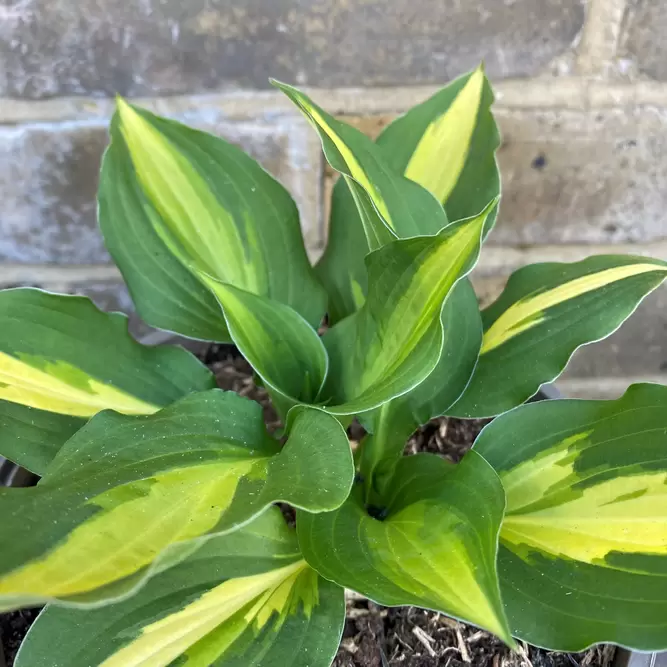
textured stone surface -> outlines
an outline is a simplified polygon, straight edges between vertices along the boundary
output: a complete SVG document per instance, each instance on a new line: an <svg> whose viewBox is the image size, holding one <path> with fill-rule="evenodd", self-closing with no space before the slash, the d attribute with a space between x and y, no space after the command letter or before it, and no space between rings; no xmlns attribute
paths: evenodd
<svg viewBox="0 0 667 667"><path fill-rule="evenodd" d="M86 282L63 285L60 291L89 297L100 309L106 312L120 312L129 315L129 330L137 338L154 331L136 315L132 300L124 283L114 281L112 282Z"/></svg>
<svg viewBox="0 0 667 667"><path fill-rule="evenodd" d="M109 260L96 224L96 202L97 176L100 160L106 141L105 125L96 122L91 124L81 123L72 124L40 125L0 129L0 260L27 263L101 263Z"/></svg>
<svg viewBox="0 0 667 667"><path fill-rule="evenodd" d="M90 122L35 124L13 128L0 128L0 261L19 263L95 264L110 261L96 225L96 205L97 173L106 141L106 120ZM181 120L225 137L245 149L257 159L289 189L299 205L307 242L314 247L320 241L319 180L320 152L316 140L300 117L276 117L272 122L228 121L214 109L203 109L184 115Z"/></svg>
<svg viewBox="0 0 667 667"><path fill-rule="evenodd" d="M621 57L632 61L639 72L663 81L667 81L667 43L664 38L667 31L667 4L662 0L629 0L624 19L625 30L622 39Z"/></svg>
<svg viewBox="0 0 667 667"><path fill-rule="evenodd" d="M498 110L497 114L503 138L499 159L503 176L503 197L499 221L490 239L492 243L508 244L644 242L667 237L667 163L664 158L667 153L667 115L664 110L648 108L624 110L605 109L595 112L557 111L526 112Z"/></svg>
<svg viewBox="0 0 667 667"><path fill-rule="evenodd" d="M5 0L0 9L0 56L3 60L0 89L6 95L37 98L63 94L113 94L144 95L209 90L232 86L267 87L269 76L325 87L410 84L447 80L484 59L492 76L523 76L536 73L575 42L584 22L584 0L480 0L471 3L458 0L394 0L390 5L383 0L188 0Z"/></svg>

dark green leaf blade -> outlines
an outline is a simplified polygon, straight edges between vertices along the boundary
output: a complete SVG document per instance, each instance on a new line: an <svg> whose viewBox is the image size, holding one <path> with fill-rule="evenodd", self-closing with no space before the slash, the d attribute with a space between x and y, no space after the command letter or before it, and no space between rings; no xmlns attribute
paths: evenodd
<svg viewBox="0 0 667 667"><path fill-rule="evenodd" d="M2 408L0 454L41 475L54 454L76 427L101 410L109 408L128 414L149 414L190 393L215 387L213 375L193 355L181 348L169 346L154 348L140 345L128 333L126 316L116 313L102 313L88 298L53 294L30 288L7 289L0 293L0 317L4 325L0 339L0 399L13 403Z"/></svg>
<svg viewBox="0 0 667 667"><path fill-rule="evenodd" d="M579 346L600 340L612 333L633 313L640 301L667 278L667 263L644 257L606 255L590 257L577 263L549 263L530 265L513 273L499 299L483 311L484 335L479 362L472 379L461 399L448 411L449 415L469 418L494 416L523 403L536 393L541 385L552 381L562 372L571 356Z"/></svg>
<svg viewBox="0 0 667 667"><path fill-rule="evenodd" d="M408 438L419 426L444 413L461 395L469 382L476 365L482 340L482 324L476 295L469 281L463 279L456 286L445 302L441 317L444 340L441 356L435 368L425 380L408 393L382 406L372 413L360 416L370 434L363 440L359 462L369 494L382 494L387 485L391 483L393 468L402 455Z"/></svg>
<svg viewBox="0 0 667 667"><path fill-rule="evenodd" d="M413 389L433 371L441 356L444 339L441 318L443 304L453 288L473 267L478 257L481 234L486 218L496 203L492 202L476 217L449 225L436 235L397 240L368 256L369 296L361 309L329 330L323 338L330 358L330 368L323 396L330 401L326 409L334 414L353 414L368 411Z"/></svg>
<svg viewBox="0 0 667 667"><path fill-rule="evenodd" d="M139 593L125 601L96 610L75 610L50 607L42 613L26 638L17 660L16 667L89 667L93 665L116 667L180 664L197 667L329 667L337 648L345 617L344 593L341 588L319 577L303 563L295 536L286 526L277 508L272 508L250 524L231 535L210 540L189 558L152 579Z"/></svg>
<svg viewBox="0 0 667 667"><path fill-rule="evenodd" d="M296 205L283 187L242 151L221 139L133 107L119 99L118 112L111 126L112 144L106 155L100 190L100 222L109 250L124 274L141 313L148 322L163 329L187 328L179 332L193 337L228 340L222 316L201 275L205 275L259 295L268 296L297 310L312 326L318 326L324 311L326 297L308 262L301 235ZM118 201L125 202L125 209L118 210ZM161 266L167 254L166 271Z"/></svg>
<svg viewBox="0 0 667 667"><path fill-rule="evenodd" d="M555 650L579 651L595 643L610 642L643 650L667 649L667 388L659 385L641 384L632 386L623 397L615 401L556 400L523 406L497 418L481 433L473 449L486 458L499 474L507 496L507 509L502 528L499 567L502 593L513 634L529 642Z"/></svg>
<svg viewBox="0 0 667 667"><path fill-rule="evenodd" d="M376 516L381 510L384 520L371 517L364 506L362 486L358 483L346 503L336 511L317 515L298 513L297 522L299 541L306 560L323 576L387 606L412 605L436 610L478 625L499 635L508 643L512 643L500 598L496 568L498 537L504 506L504 495L498 477L481 457L471 452L457 467L434 455L424 454L404 458L399 462L386 507L373 509Z"/></svg>
<svg viewBox="0 0 667 667"><path fill-rule="evenodd" d="M376 249L393 238L405 238L422 234L435 234L448 224L448 220L443 208L430 192L388 166L389 159L384 150L355 128L332 117L296 88L278 82L274 82L306 116L320 136L325 154L330 165L365 191L374 210L374 215L368 206L357 204L370 249ZM353 185L350 196L358 197Z"/></svg>
<svg viewBox="0 0 667 667"><path fill-rule="evenodd" d="M500 194L500 179L495 153L500 143L498 130L491 112L493 94L489 81L484 76L480 88L474 77L483 76L482 70L476 70L453 81L433 96L398 118L383 130L375 143L384 150L383 154L389 167L428 188L445 207L449 220L457 220L474 216L480 207ZM366 272L363 260L369 249L356 206L345 181L340 178L333 188L327 247L315 270L329 295L329 317L333 324L359 309L366 292ZM453 162L463 167L460 171L450 169L449 173L459 175L452 188L436 189L429 181L428 175L437 172ZM468 118L474 120L472 135L460 130L460 114L454 104L465 88L470 92L458 101ZM423 171L427 178L408 168L414 155L422 154L419 162L428 166ZM498 211L493 211L486 220L485 235L493 226ZM451 138L447 125L455 129L459 142ZM470 110L476 99L478 103L478 110ZM441 131L432 132L432 126ZM419 233L429 233L426 228ZM454 108L454 113L447 115Z"/></svg>
<svg viewBox="0 0 667 667"><path fill-rule="evenodd" d="M43 474L63 444L79 429L85 424L85 419L58 414L6 401L0 401L0 451L3 457L38 475Z"/></svg>
<svg viewBox="0 0 667 667"><path fill-rule="evenodd" d="M328 372L328 357L324 346L316 331L294 310L285 304L209 279L208 284L222 305L228 327L234 342L246 359L268 387L280 395L282 408L301 402L311 404L317 401Z"/></svg>
<svg viewBox="0 0 667 667"><path fill-rule="evenodd" d="M0 545L0 608L8 609L55 600L72 604L93 604L127 595L157 569L180 559L207 536L228 533L242 526L274 502L284 501L312 512L328 511L340 505L350 492L354 471L346 433L335 418L315 408L299 407L290 421L287 444L283 447L267 434L260 405L230 392L212 391L192 395L153 415L133 418L107 411L94 418L61 448L38 487L26 489L0 489L0 507L4 529L15 538Z"/></svg>

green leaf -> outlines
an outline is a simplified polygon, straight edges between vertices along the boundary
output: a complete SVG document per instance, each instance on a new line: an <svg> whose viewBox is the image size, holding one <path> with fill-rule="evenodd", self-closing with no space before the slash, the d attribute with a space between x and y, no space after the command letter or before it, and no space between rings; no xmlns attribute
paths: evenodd
<svg viewBox="0 0 667 667"><path fill-rule="evenodd" d="M212 290L216 295L223 308L229 330L236 345L267 387L278 393L286 405L290 407L297 402L315 403L324 383L328 368L328 355L318 334L296 311L285 305L264 297L220 283L209 281Z"/></svg>
<svg viewBox="0 0 667 667"><path fill-rule="evenodd" d="M491 463L500 476L508 500L501 535L499 566L502 593L513 634L531 643L563 651L578 651L597 642L611 642L644 650L667 649L667 446L667 388L659 385L641 384L632 386L623 397L615 401L558 400L526 405L499 417L482 431L474 449Z"/></svg>
<svg viewBox="0 0 667 667"><path fill-rule="evenodd" d="M51 294L36 289L21 288L0 291L0 318L4 325L0 342L0 454L41 475L65 439L90 417L101 410L109 408L127 414L150 414L187 394L216 386L212 374L191 354L178 347L144 347L132 339L127 330L127 318L123 315L102 313L88 298Z"/></svg>
<svg viewBox="0 0 667 667"><path fill-rule="evenodd" d="M226 141L136 108L119 99L118 111L111 124L112 143L105 156L100 188L100 223L110 252L124 275L141 316L150 324L197 338L226 341L229 337L219 306L207 286L204 275L290 306L314 326L319 325L327 299L309 264L300 232L297 208L287 191L252 159Z"/></svg>
<svg viewBox="0 0 667 667"><path fill-rule="evenodd" d="M330 400L326 410L333 414L354 414L370 410L413 389L433 371L441 357L444 338L441 316L444 301L459 280L471 270L478 257L481 233L487 216L497 202L493 202L474 218L449 225L435 236L419 237L395 241L368 256L369 296L361 309L329 330L323 338L330 358L330 367L323 395Z"/></svg>
<svg viewBox="0 0 667 667"><path fill-rule="evenodd" d="M453 81L433 96L398 118L381 133L376 142L382 150L387 165L396 172L401 173L430 190L444 206L450 221L474 216L483 205L500 194L500 178L494 154L500 143L499 134L490 109L493 102L491 86L480 68ZM359 295L366 294L366 273L363 260L369 249L354 201L344 180L340 179L333 188L328 245L315 270L329 295L329 318L335 323L360 308ZM487 220L485 234L492 228L496 218L496 211L492 211ZM429 233L425 227L419 234Z"/></svg>
<svg viewBox="0 0 667 667"><path fill-rule="evenodd" d="M125 601L95 610L79 610L48 607L32 627L21 648L15 667L153 667L177 664L194 667L329 667L338 646L345 618L344 590L320 577L303 562L293 530L287 528L277 508L271 508L252 523L229 536L213 538L185 561L157 575L139 593Z"/></svg>
<svg viewBox="0 0 667 667"><path fill-rule="evenodd" d="M1 442L0 449L2 456L39 475L43 474L47 467L64 443L80 428L86 423L84 419L54 413L6 401L0 401L0 434Z"/></svg>
<svg viewBox="0 0 667 667"><path fill-rule="evenodd" d="M230 392L214 390L190 396L154 415L132 418L107 411L95 417L62 448L36 488L0 490L0 514L3 518L3 528L13 539L0 544L0 608L7 609L57 600L75 604L92 604L125 596L157 569L185 557L204 537L235 530L278 500L314 512L329 511L339 506L349 494L354 472L347 435L336 419L315 408L298 407L289 422L289 438L284 448L266 433L260 405Z"/></svg>
<svg viewBox="0 0 667 667"><path fill-rule="evenodd" d="M489 465L477 454L469 453L457 467L434 455L424 454L404 458L398 463L396 475L384 508L374 508L376 515L382 510L384 521L371 517L364 506L361 485L357 484L348 500L337 511L316 515L298 513L297 526L299 542L307 562L325 578L361 593L380 604L388 606L413 605L438 611L492 631L508 643L512 643L500 597L496 568L498 536L504 510L504 494L497 476Z"/></svg>
<svg viewBox="0 0 667 667"><path fill-rule="evenodd" d="M546 263L527 266L512 274L502 295L482 313L485 332L478 365L469 386L459 401L448 412L451 416L482 417L493 416L523 403L537 392L541 385L552 381L561 373L573 353L579 346L600 340L612 333L629 317L643 298L663 282L667 274L667 262L641 257L607 255L591 257L576 263Z"/></svg>
<svg viewBox="0 0 667 667"><path fill-rule="evenodd" d="M330 165L344 175L359 211L370 250L377 249L394 238L403 238L425 234L436 234L449 222L441 205L429 192L390 167L388 153L357 129L332 117L310 100L305 94L289 85L273 82L279 88L295 103L317 131L321 139L325 155ZM367 195L368 200L360 198L360 189Z"/></svg>
<svg viewBox="0 0 667 667"><path fill-rule="evenodd" d="M411 391L397 399L385 404L369 415L363 415L364 426L372 433L363 440L360 458L360 468L371 498L374 492L381 495L387 484L391 483L393 468L402 455L408 438L419 426L444 413L462 394L471 377L477 362L482 339L482 325L476 295L469 281L462 279L452 291L443 308L441 321L444 337L443 349L437 365L428 377Z"/></svg>

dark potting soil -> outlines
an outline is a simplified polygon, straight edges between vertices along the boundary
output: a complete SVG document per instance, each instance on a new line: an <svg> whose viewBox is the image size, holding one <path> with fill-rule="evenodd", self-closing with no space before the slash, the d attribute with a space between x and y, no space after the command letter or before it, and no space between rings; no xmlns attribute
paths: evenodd
<svg viewBox="0 0 667 667"><path fill-rule="evenodd" d="M597 647L581 654L554 653L523 644L515 654L491 634L455 621L440 614L412 607L382 608L352 593L347 599L347 616L341 645L332 667L611 667L615 651L611 646ZM266 391L254 383L252 369L232 346L212 345L198 355L213 371L221 388L233 391L261 403L268 428L273 432L281 425ZM406 446L405 453L432 452L458 463L488 420L461 420L440 418L423 425L410 439ZM18 647L40 610L33 609L0 614L0 648L4 648L6 667L12 667ZM364 436L363 430L355 421L348 430L353 446ZM294 512L285 506L283 510L290 524L294 522ZM4 666L0 649L0 667Z"/></svg>

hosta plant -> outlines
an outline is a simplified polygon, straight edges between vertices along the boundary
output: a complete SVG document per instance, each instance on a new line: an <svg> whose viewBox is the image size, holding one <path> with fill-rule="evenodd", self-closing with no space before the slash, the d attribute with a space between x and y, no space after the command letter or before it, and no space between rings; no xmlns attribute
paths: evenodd
<svg viewBox="0 0 667 667"><path fill-rule="evenodd" d="M492 92L481 68L456 80L388 126L375 142L326 112L296 88L275 83L318 132L327 162L341 175L333 189L329 241L322 259L312 269L304 248L296 205L284 188L249 157L228 142L118 100L100 180L99 221L109 250L126 280L138 312L149 325L194 339L234 344L250 363L282 419L282 431L269 435L258 403L215 388L212 374L193 356L180 347L151 348L131 340L124 316L99 312L87 299L20 288L0 294L0 453L41 476L36 487L0 490L0 609L46 605L19 652L18 667L258 666L327 667L337 650L345 615L345 587L387 606L417 605L490 630L513 647L515 638L553 649L574 651L602 641L649 650L667 647L667 387L635 384L617 401L558 400L521 405L561 372L576 348L608 336L667 275L667 264L647 257L607 255L572 263L537 264L515 271L497 301L481 312L468 277L496 220L501 187L494 155L500 140L491 112ZM458 466L427 453L403 456L405 441L420 424L442 415L462 418L495 417ZM353 451L345 429L355 417L368 433ZM287 524L278 502L296 507L296 529Z"/></svg>

